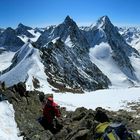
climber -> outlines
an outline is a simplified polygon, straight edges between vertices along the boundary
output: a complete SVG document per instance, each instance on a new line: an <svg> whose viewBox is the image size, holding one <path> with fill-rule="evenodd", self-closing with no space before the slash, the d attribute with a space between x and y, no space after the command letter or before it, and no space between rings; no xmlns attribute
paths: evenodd
<svg viewBox="0 0 140 140"><path fill-rule="evenodd" d="M102 123L105 122L109 122L109 119L107 115L103 110L101 107L97 107L99 108L96 108L96 113L94 117L95 120Z"/></svg>
<svg viewBox="0 0 140 140"><path fill-rule="evenodd" d="M57 123L56 127L54 123L55 117L59 118L61 114L60 113L59 107L58 104L55 103L52 97L48 97L46 103L43 108L43 117L40 117L38 120L38 122L42 125L44 129L49 130L54 134L58 132L62 127L62 125L58 125Z"/></svg>

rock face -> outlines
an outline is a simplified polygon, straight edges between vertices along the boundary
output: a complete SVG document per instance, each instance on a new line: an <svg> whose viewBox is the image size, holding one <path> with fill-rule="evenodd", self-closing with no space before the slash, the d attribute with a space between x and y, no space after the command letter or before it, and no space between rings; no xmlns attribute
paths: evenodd
<svg viewBox="0 0 140 140"><path fill-rule="evenodd" d="M35 44L36 44L37 47L40 48L50 41L51 39L50 40L51 36L50 34L52 34L54 30L56 26L51 26L47 28L47 30L46 28L44 32L42 32L42 34L38 39ZM54 35L52 35L52 36L53 36Z"/></svg>
<svg viewBox="0 0 140 140"><path fill-rule="evenodd" d="M83 28L80 30L74 21L68 16L67 16L63 23L57 26L52 26L45 30L44 32L39 38L36 43L37 48L44 48L43 53L43 55L45 55L44 51L47 47L46 52L47 52L48 49L51 53L51 48L54 49L52 52L54 53L53 58L55 54L55 58L48 60L51 56L47 55L47 53L46 53L47 57L43 56L45 58L44 60L43 58L46 69L46 73L52 72L50 73L54 75L54 73L61 73L58 75L63 75L63 76L68 75L67 73L71 73L69 80L66 77L66 80L62 80L64 84L62 85L66 86L67 85L73 88L74 87L78 87L82 86L82 89L87 89L87 87L81 85L85 84L85 82L82 83L83 79L83 75L86 75L86 77L89 81L88 83L92 81L91 79L93 79L98 83L99 81L95 78L99 77L94 73L93 75L93 68L89 67L87 67L91 64L91 66L95 65L93 59L90 63L90 59L89 55L90 49L95 47L100 44L104 42L105 43L109 46L110 54L109 53L111 59L113 63L120 71L126 78L125 81L131 85L135 85L133 84L139 82L139 78L136 76L135 71L131 63L130 58L130 57L135 56L134 55L139 57L139 54L137 50L128 45L124 39L118 31L118 30L111 22L107 16L104 16L99 19L96 24L91 26L92 27L87 27ZM49 46L55 46L52 44L55 44L57 39L61 39L61 41L66 45L61 45L61 43L58 43L59 45L64 47L56 47L57 48L56 50L55 47L52 47ZM89 90L95 90L99 88L107 87L103 82L103 86L100 85L99 87L95 86L91 88L93 85L89 84L88 88L90 88ZM82 72L82 76L75 80L78 84L74 84L70 82L75 78L75 75L81 75ZM68 68L67 64L72 69L74 68L75 70L69 70L64 68L64 64ZM51 63L50 68L46 67L51 61ZM62 50L57 53L54 51L60 49ZM76 68L72 65L70 61L72 61L76 67ZM106 85L107 85L111 84L110 83L108 79ZM57 78L54 80L57 81L62 82ZM55 64L55 69L54 66L54 60L56 60ZM76 58L77 57L78 62L75 62ZM83 66L83 62L85 64L87 61L87 64ZM80 74L77 74L77 70L79 72L80 70ZM72 55L73 54L76 56L71 57ZM60 63L61 64L57 65L56 63ZM76 73L74 76L71 74ZM70 53L67 53L68 49ZM100 71L104 71L101 68ZM79 84L79 78L80 80L81 81ZM65 57L64 55L62 54L65 54L66 53ZM105 79L103 78L98 78L101 79ZM72 59L69 61L68 59ZM66 73L65 75L62 73ZM50 78L53 79L53 77ZM57 85L56 81L55 83ZM59 58L58 56L59 53ZM54 70L49 70L52 69ZM87 84L87 79L86 82Z"/></svg>
<svg viewBox="0 0 140 140"><path fill-rule="evenodd" d="M38 117L38 112L36 108L37 108L37 104L35 105L33 110L31 107L27 107L24 103L24 105L20 104L20 105L22 109L18 109L19 112L21 112L21 115L17 114L17 118L15 119L19 120L19 128L27 135L25 136L31 140L77 140L81 139L82 140L93 140L94 138L94 130L98 123L94 120L95 112L96 111L90 110L85 109L87 108L80 107L82 108L77 108L76 111L72 112L68 112L63 109L62 110L62 121L58 120L61 125L62 123L63 127L61 130L61 131L54 135L48 130L43 130L41 126L35 121L36 119L36 114ZM104 111L109 117L111 121L120 121L126 124L127 124L128 127L133 129L134 130L138 130L139 128L138 121L139 123L139 118L136 119L131 116L132 114L124 111L116 112L109 112L105 110ZM39 99L32 97L32 94L31 96L32 100L34 98L34 101L30 102L33 105ZM126 116L127 113L127 118ZM28 113L28 117L27 115ZM133 124L134 122L134 126Z"/></svg>
<svg viewBox="0 0 140 140"><path fill-rule="evenodd" d="M40 137L43 140L45 140L47 138L47 134L44 130L39 124L37 121L37 120L41 115L40 108L41 110L41 104L37 95L37 92L30 92L29 95L31 97L27 97L29 102L29 105L25 97L21 97L21 98L22 99L17 102L12 101L15 111L15 115L16 121L21 132L21 135L24 135L24 137L28 137L31 140L39 140Z"/></svg>
<svg viewBox="0 0 140 140"><path fill-rule="evenodd" d="M45 71L49 78L48 80L53 86L57 86L62 87L58 89L62 92L61 88L63 89L69 87L76 90L79 89L83 90L82 89L90 91L90 90L94 90L98 89L107 88L110 83L109 79L91 62L87 53L81 54L80 54L73 48L71 48L66 45L59 39L54 43L50 42L46 48L42 48L42 53L43 51L42 57L43 61L44 59Z"/></svg>
<svg viewBox="0 0 140 140"><path fill-rule="evenodd" d="M19 39L16 34L15 30L13 30L13 29L9 27L10 28L8 28L1 33L0 36L0 47L4 47L6 50L15 51L16 51L25 43Z"/></svg>
<svg viewBox="0 0 140 140"><path fill-rule="evenodd" d="M68 16L67 16L62 24L60 24L56 27L52 26L43 33L39 38L36 43L36 44L39 48L42 47L49 42L57 38L61 38L61 39L64 43L65 41L67 42L71 42L71 47L73 46L75 50L79 51L79 54L83 52L83 53L87 52L90 46L89 45L87 41L83 35L74 21Z"/></svg>
<svg viewBox="0 0 140 140"><path fill-rule="evenodd" d="M68 90L67 87L69 87L72 89L78 89L78 91L83 89L85 90L89 90L89 91L103 88L107 88L110 83L109 79L98 69L96 65L91 62L89 56L89 49L90 47L86 39L83 35L74 21L68 16L67 16L63 23L54 28L55 27L51 27L47 30L41 35L36 43L36 45L40 48L42 48L43 55L42 56L43 62L44 60L45 70L46 73L49 77L49 83L56 87L61 84L61 88L64 89Z"/></svg>

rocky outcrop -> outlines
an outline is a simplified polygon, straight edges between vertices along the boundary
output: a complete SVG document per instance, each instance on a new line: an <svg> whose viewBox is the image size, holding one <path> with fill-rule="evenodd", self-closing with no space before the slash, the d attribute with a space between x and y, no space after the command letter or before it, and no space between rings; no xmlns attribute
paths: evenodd
<svg viewBox="0 0 140 140"><path fill-rule="evenodd" d="M21 110L18 111L21 112L21 117L18 113L17 115L20 117L15 118L18 120L19 118L20 126L20 131L21 129L27 139L34 140L77 140L81 139L82 140L93 140L94 138L94 130L98 123L98 122L94 120L94 118L96 111L90 110L87 109L82 107L81 108L77 108L74 112L65 111L62 107L61 109L62 115L61 120L58 120L59 123L63 125L63 128L56 134L55 135L53 134L48 130L43 130L41 126L34 120L36 119L36 115L39 116L37 113L39 113L34 111L29 107L26 107L26 110L24 109L22 109L25 108L24 106ZM109 117L111 121L117 121L125 123L130 128L134 130L136 130L140 129L139 126L139 118L136 118L136 119L132 117L132 114L125 111L114 112L110 112L106 110L103 110ZM28 120L27 117L27 112L28 114ZM36 110L37 111L38 110L34 108L34 110ZM34 103L36 102L32 102L30 103ZM37 101L36 98L35 101ZM26 105L27 104L23 105L26 106Z"/></svg>
<svg viewBox="0 0 140 140"><path fill-rule="evenodd" d="M41 102L44 98L44 93L37 91L25 91L29 94L25 94L25 96L21 96L20 91L16 90L15 91L15 86L12 87L10 87L4 91L3 94L7 96L9 102L12 103L15 111L15 118L17 123L20 130L20 135L23 135L24 139L25 140L80 140L93 140L95 134L94 130L97 125L98 124L97 119L96 111L89 109L83 108L85 107L78 108L74 111L66 111L66 109L61 106L60 111L61 109L61 119L57 119L57 121L53 122L57 125L58 123L63 126L60 131L56 134L52 134L49 130L44 130L42 126L41 127L37 120L40 116L42 116L41 106ZM99 108L95 110L100 110L105 113L106 113L110 120L114 122L114 121L121 122L127 125L127 127L133 129L134 131L140 129L140 117L136 116L139 111L140 113L140 109L138 108L139 104L140 103L133 103L133 106L132 105L132 103L128 103L128 104L133 107L133 108L133 112L129 112L122 110L116 112L108 111L104 109L100 108ZM25 86L24 83L23 83L16 85L17 87ZM46 97L51 96L52 96L50 93L49 95L45 95ZM134 105L136 107L134 110Z"/></svg>

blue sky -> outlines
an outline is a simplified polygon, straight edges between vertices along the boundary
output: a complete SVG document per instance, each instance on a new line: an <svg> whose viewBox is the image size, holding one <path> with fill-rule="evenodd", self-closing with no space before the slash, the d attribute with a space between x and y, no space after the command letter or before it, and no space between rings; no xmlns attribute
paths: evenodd
<svg viewBox="0 0 140 140"><path fill-rule="evenodd" d="M3 28L10 26L14 28L21 22L22 23L30 26L37 27L35 26L44 27L48 25L62 23L65 18L68 15L74 19L78 24L83 25L88 25L95 22L98 18L104 15L108 15L114 25L140 25L140 0L0 0L0 27L5 27Z"/></svg>

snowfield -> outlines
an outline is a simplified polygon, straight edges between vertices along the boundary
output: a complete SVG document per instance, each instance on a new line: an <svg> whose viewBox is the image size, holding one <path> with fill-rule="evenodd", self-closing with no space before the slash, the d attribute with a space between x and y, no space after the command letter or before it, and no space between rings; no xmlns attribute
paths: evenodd
<svg viewBox="0 0 140 140"><path fill-rule="evenodd" d="M95 108L100 107L102 107L108 110L118 111L120 109L124 109L129 111L130 110L127 106L127 102L139 102L140 100L140 92L139 94L140 88L130 88L128 89L110 89L100 90L92 92L86 92L85 94L81 94L63 93L55 93L54 95L54 99L61 105L59 106L63 106L67 108L67 110L74 110L78 107L84 107L86 108L95 110Z"/></svg>
<svg viewBox="0 0 140 140"><path fill-rule="evenodd" d="M97 45L94 46L96 47L90 48L90 50L89 55L92 62L101 70L102 70L102 71L110 80L112 85L111 88L120 88L125 87L123 88L131 86L131 83L128 81L127 77L120 69L116 64L113 59L111 55L112 50L111 49L110 45L107 43L102 42L101 44Z"/></svg>
<svg viewBox="0 0 140 140"><path fill-rule="evenodd" d="M19 132L19 128L18 130L17 125L15 121L14 111L13 106L6 101L2 101L1 103L0 101L0 140L20 140L24 139L22 137L18 137Z"/></svg>

